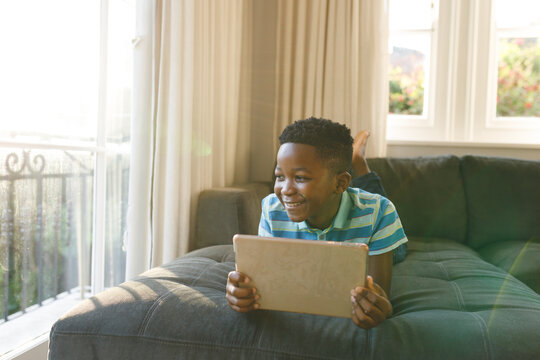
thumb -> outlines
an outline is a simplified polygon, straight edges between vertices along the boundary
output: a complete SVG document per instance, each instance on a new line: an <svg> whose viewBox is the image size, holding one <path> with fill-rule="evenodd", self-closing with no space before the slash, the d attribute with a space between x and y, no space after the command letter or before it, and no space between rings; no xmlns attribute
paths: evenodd
<svg viewBox="0 0 540 360"><path fill-rule="evenodd" d="M372 276L368 275L366 279L366 283L365 287L372 290L376 290L374 286L374 282Z"/></svg>
<svg viewBox="0 0 540 360"><path fill-rule="evenodd" d="M366 284L366 288L381 296L387 297L386 293L382 287L381 287L376 283L374 281L372 277L373 276L368 275L367 277Z"/></svg>

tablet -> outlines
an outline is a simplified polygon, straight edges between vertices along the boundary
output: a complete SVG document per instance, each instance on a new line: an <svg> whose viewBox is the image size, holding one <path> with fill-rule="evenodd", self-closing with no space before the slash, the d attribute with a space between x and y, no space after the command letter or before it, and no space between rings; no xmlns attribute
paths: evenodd
<svg viewBox="0 0 540 360"><path fill-rule="evenodd" d="M324 241L263 237L236 234L233 239L236 261L236 270L248 276L251 281L250 286L255 286L260 297L258 301L261 309L285 311L350 318L352 314L352 306L350 298L350 290L357 286L364 286L367 268L368 246L364 244Z"/></svg>

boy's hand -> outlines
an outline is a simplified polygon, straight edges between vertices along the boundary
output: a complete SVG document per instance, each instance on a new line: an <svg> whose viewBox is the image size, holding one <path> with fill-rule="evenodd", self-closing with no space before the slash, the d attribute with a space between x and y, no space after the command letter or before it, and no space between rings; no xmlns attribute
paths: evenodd
<svg viewBox="0 0 540 360"><path fill-rule="evenodd" d="M241 273L236 271L231 271L228 275L226 290L226 298L230 307L237 312L248 312L258 308L259 304L255 301L259 299L259 295L256 295L256 289L252 287L240 287L240 284L247 284L251 281L248 277Z"/></svg>
<svg viewBox="0 0 540 360"><path fill-rule="evenodd" d="M365 287L358 287L352 290L351 291L351 300L353 305L352 320L358 326L365 329L369 329L378 325L392 314L392 306L384 290L377 284L373 280L372 276L367 276L366 285Z"/></svg>

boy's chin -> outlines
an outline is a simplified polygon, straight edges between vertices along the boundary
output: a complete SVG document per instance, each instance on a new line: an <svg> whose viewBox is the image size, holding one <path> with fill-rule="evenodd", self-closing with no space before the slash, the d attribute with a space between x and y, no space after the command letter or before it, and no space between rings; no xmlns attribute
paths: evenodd
<svg viewBox="0 0 540 360"><path fill-rule="evenodd" d="M299 214L291 211L287 211L287 214L289 218L292 222L301 222L306 220L307 218L308 217L303 214Z"/></svg>

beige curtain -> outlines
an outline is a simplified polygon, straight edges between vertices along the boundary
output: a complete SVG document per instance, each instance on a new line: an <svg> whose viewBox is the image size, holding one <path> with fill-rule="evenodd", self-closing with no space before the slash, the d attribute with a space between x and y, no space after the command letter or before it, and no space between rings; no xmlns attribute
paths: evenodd
<svg viewBox="0 0 540 360"><path fill-rule="evenodd" d="M127 278L132 277L149 268L174 259L188 250L198 194L203 189L248 181L251 154L257 162L263 143L270 153L281 130L292 121L314 115L345 123L355 132L365 128L374 132L367 151L370 156L383 156L385 152L385 128L387 105L386 57L387 49L387 1L357 0L272 0L276 11L268 14L255 11L253 0L148 0L138 2L138 19L147 19L138 23L135 53L135 71L127 251ZM275 54L275 71L260 73L250 59L261 59L252 50L251 32L257 19L254 15L266 17L275 15L272 41L255 46L265 54ZM251 130L261 120L254 116L253 108L266 105L251 101L251 88L270 83L276 92L269 101L274 110L269 131ZM252 72L264 77L252 81ZM258 131L264 139L252 140Z"/></svg>
<svg viewBox="0 0 540 360"><path fill-rule="evenodd" d="M241 0L216 1L212 0L154 0L152 10L153 20L141 40L152 43L149 47L152 67L149 117L134 118L134 127L139 125L149 131L136 130L134 135L145 139L133 139L131 167L134 174L130 180L130 210L128 214L128 253L127 278L131 277L152 266L156 266L180 256L188 251L198 194L203 189L247 181L249 149L249 71L240 71L249 66L250 37L246 28L250 23L250 2ZM148 101L142 93L139 101Z"/></svg>
<svg viewBox="0 0 540 360"><path fill-rule="evenodd" d="M386 152L386 118L388 106L387 56L388 18L387 0L376 1L370 0L278 0L277 9L276 86L274 128L274 139L278 136L284 127L295 120L312 116L328 118L348 125L354 134L364 128L373 132L367 150L369 156L384 156Z"/></svg>

